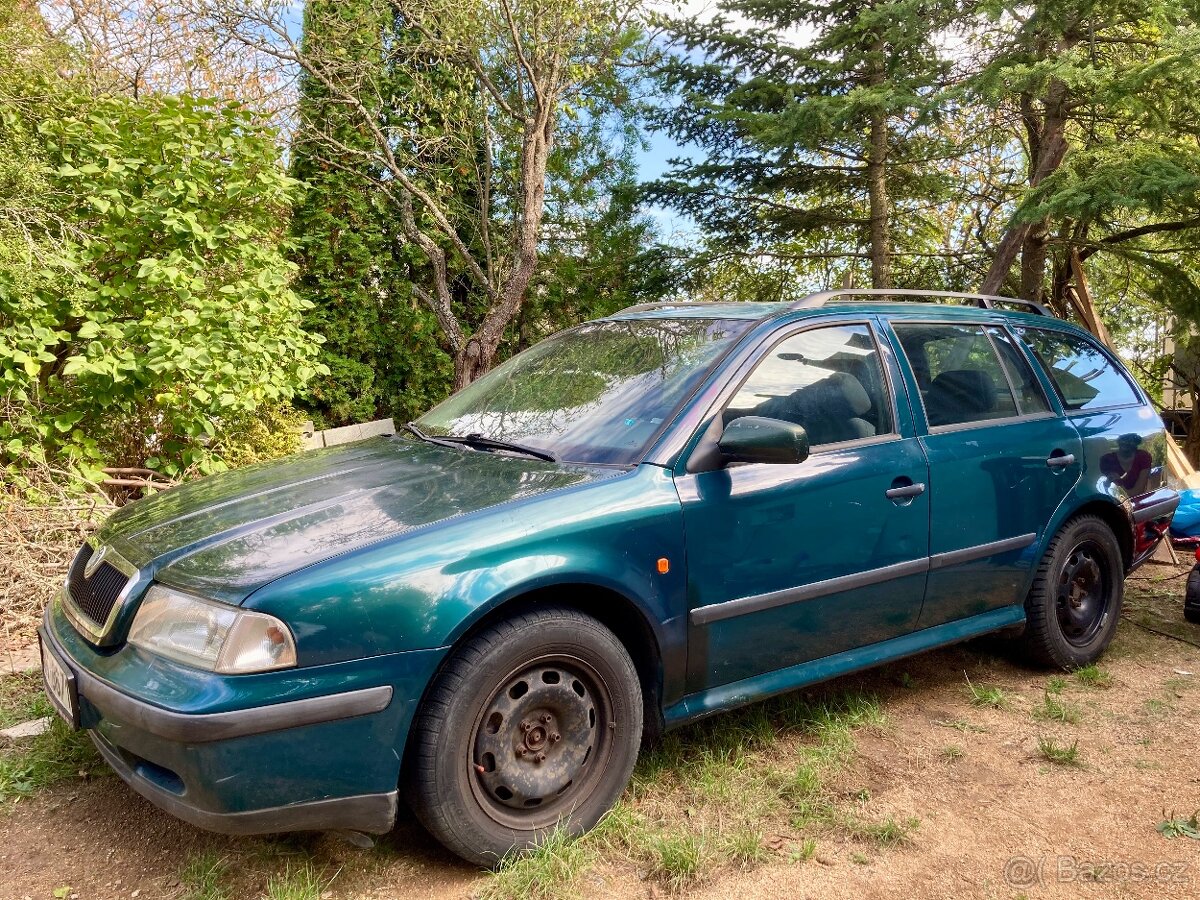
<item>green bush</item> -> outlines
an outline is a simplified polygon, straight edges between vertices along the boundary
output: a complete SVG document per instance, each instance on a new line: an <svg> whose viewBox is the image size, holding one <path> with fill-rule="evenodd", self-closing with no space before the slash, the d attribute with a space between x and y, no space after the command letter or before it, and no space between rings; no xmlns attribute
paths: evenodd
<svg viewBox="0 0 1200 900"><path fill-rule="evenodd" d="M275 136L241 106L185 97L86 97L67 81L54 82L41 73L44 96L58 91L56 102L7 106L0 144L19 143L23 163L41 162L39 179L0 178L0 212L26 205L39 213L24 230L0 225L0 463L12 463L31 450L93 469L103 465L148 466L169 474L220 469L235 455L271 453L280 436L261 434L257 447L236 445L236 437L262 431L246 424L268 410L284 410L298 389L323 368L317 360L319 340L301 327L305 303L290 288L295 268L287 259L286 229L295 182L284 173ZM0 92L19 91L33 76L17 69L28 61L8 45L25 33L0 17Z"/></svg>

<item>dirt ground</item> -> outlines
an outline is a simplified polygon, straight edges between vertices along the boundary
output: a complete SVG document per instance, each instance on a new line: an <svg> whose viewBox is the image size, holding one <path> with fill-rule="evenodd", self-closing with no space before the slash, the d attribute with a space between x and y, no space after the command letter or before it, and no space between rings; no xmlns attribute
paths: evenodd
<svg viewBox="0 0 1200 900"><path fill-rule="evenodd" d="M1159 822L1200 810L1200 628L1182 622L1182 581L1173 567L1147 566L1133 579L1118 639L1101 664L1112 680L1108 687L1087 685L1068 675L1057 698L1078 712L1078 724L1036 717L1052 675L1012 662L992 644L972 644L933 653L841 682L879 697L885 722L855 733L856 755L835 777L834 789L844 802L896 820L920 820L908 841L893 847L866 844L836 830L816 836L816 853L803 861L788 851L798 836L774 830L764 836L771 857L750 867L717 866L682 891L697 898L938 897L970 898L1113 897L1200 897L1200 840L1159 834ZM269 874L312 863L324 874L323 898L472 898L488 883L485 875L447 855L407 817L372 849L359 849L333 834L270 839L229 838L202 833L159 812L110 776L59 784L0 812L0 898L182 898L186 892L178 877L187 861L208 850L227 860L237 885L230 897L262 897ZM606 858L584 876L576 891L586 898L668 897L671 891L627 860ZM1038 747L1046 737L1078 749L1078 766L1049 763ZM967 682L1001 689L1005 700L998 709L972 704Z"/></svg>

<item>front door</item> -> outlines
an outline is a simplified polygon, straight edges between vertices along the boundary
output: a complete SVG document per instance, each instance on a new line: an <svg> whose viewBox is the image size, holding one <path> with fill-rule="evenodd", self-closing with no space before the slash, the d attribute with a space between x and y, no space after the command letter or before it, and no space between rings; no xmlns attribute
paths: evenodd
<svg viewBox="0 0 1200 900"><path fill-rule="evenodd" d="M723 425L744 414L794 421L808 431L812 454L798 465L738 464L723 466L719 460L676 478L684 512L689 574L689 690L696 692L908 633L917 621L925 587L928 545L929 511L927 466L905 401L896 404L891 386L899 377L892 355L882 348L871 325L865 322L811 327L784 335L770 347L711 424L704 440L713 440Z"/></svg>
<svg viewBox="0 0 1200 900"><path fill-rule="evenodd" d="M1037 556L1045 528L1081 475L1082 447L1076 428L1053 410L1026 357L1006 329L998 325L893 321L893 328L910 369L913 391L922 397L913 410L923 411L927 433L922 439L930 465L930 574L920 627L925 628L1023 602L1021 594Z"/></svg>

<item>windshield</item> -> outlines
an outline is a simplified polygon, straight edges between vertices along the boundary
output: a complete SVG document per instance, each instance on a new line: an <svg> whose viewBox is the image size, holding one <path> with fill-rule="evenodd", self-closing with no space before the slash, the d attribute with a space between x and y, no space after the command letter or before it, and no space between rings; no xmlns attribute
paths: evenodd
<svg viewBox="0 0 1200 900"><path fill-rule="evenodd" d="M609 320L587 324L554 336L517 355L434 408L416 423L430 437L479 435L547 451L566 461L625 465L635 462L661 427L729 345L753 323L748 320L680 319Z"/></svg>

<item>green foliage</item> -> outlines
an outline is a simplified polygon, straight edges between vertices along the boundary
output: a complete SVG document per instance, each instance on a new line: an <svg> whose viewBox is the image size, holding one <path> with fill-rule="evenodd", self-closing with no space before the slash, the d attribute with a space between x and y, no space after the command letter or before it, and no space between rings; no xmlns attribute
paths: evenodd
<svg viewBox="0 0 1200 900"><path fill-rule="evenodd" d="M315 340L299 327L303 304L288 287L293 271L280 246L294 184L281 170L275 137L240 106L185 97L86 97L71 83L42 74L45 101L4 110L28 163L37 158L36 182L0 178L6 205L41 204L40 219L29 229L23 268L10 250L0 257L0 461L11 462L30 450L71 460L78 465L146 465L174 474L193 468L208 470L225 464L209 445L229 442L238 422L287 403L297 388L318 371ZM20 30L0 29L0 81L11 82Z"/></svg>
<svg viewBox="0 0 1200 900"><path fill-rule="evenodd" d="M184 891L183 900L229 900L230 892L225 883L226 875L230 867L229 860L214 851L204 851L190 858L180 870L178 877Z"/></svg>
<svg viewBox="0 0 1200 900"><path fill-rule="evenodd" d="M0 803L29 795L60 781L106 771L86 732L71 731L56 713L42 692L40 678L20 675L0 676L0 721L6 724L47 716L53 717L49 729L41 734L0 748Z"/></svg>
<svg viewBox="0 0 1200 900"><path fill-rule="evenodd" d="M1200 840L1200 810L1188 817L1176 816L1174 812L1167 816L1156 826L1156 830L1165 838L1187 837L1194 840Z"/></svg>
<svg viewBox="0 0 1200 900"><path fill-rule="evenodd" d="M830 284L848 272L863 275L868 256L890 266L891 249L923 250L936 229L928 213L932 199L946 195L946 183L938 161L946 156L945 135L931 126L939 82L949 71L936 37L953 5L931 5L920 0L797 2L790 0L720 0L717 15L665 20L679 52L663 64L660 77L673 102L650 111L651 121L678 142L704 150L700 158L675 161L673 169L649 188L652 197L699 222L707 239L699 281L708 280L708 268L743 270L759 299L783 299L816 283ZM871 230L876 216L882 233ZM748 21L734 26L733 16Z"/></svg>
<svg viewBox="0 0 1200 900"><path fill-rule="evenodd" d="M1058 744L1054 739L1043 736L1038 738L1038 752L1046 760L1056 765L1079 768L1084 765L1078 749L1078 740L1074 741L1070 746Z"/></svg>
<svg viewBox="0 0 1200 900"><path fill-rule="evenodd" d="M338 426L391 415L402 420L412 419L446 394L450 375L450 360L439 344L436 319L418 301L410 286L420 274L420 257L401 234L399 221L377 182L380 166L371 156L373 141L353 112L330 98L325 81L308 75L301 80L300 127L292 152L291 174L307 186L293 213L292 228L300 274L295 290L310 303L304 326L326 337L320 356L328 371L309 383L300 403L322 426ZM317 0L305 6L304 51L324 63L324 76L347 85L363 83L357 94L367 102L381 93L380 83L391 80L380 43L391 22L386 5L370 0ZM449 182L451 189L462 189L462 179Z"/></svg>
<svg viewBox="0 0 1200 900"><path fill-rule="evenodd" d="M284 872L272 876L268 879L265 900L319 900L328 883L309 861L293 868L289 863Z"/></svg>
<svg viewBox="0 0 1200 900"><path fill-rule="evenodd" d="M574 839L565 827L555 827L532 850L507 857L488 878L478 896L482 900L569 900L582 896L579 883L584 874L597 859L596 849L587 841Z"/></svg>
<svg viewBox="0 0 1200 900"><path fill-rule="evenodd" d="M968 677L966 681L971 704L978 707L1000 709L1007 708L1009 701L1004 691L998 686L975 685Z"/></svg>
<svg viewBox="0 0 1200 900"><path fill-rule="evenodd" d="M543 252L532 289L514 324L512 338L504 350L520 351L551 332L612 313L634 304L657 301L672 290L675 270L659 241L654 225L643 212L633 155L634 135L626 131L624 146L615 145L603 129L581 129L554 154L546 228L554 236Z"/></svg>

